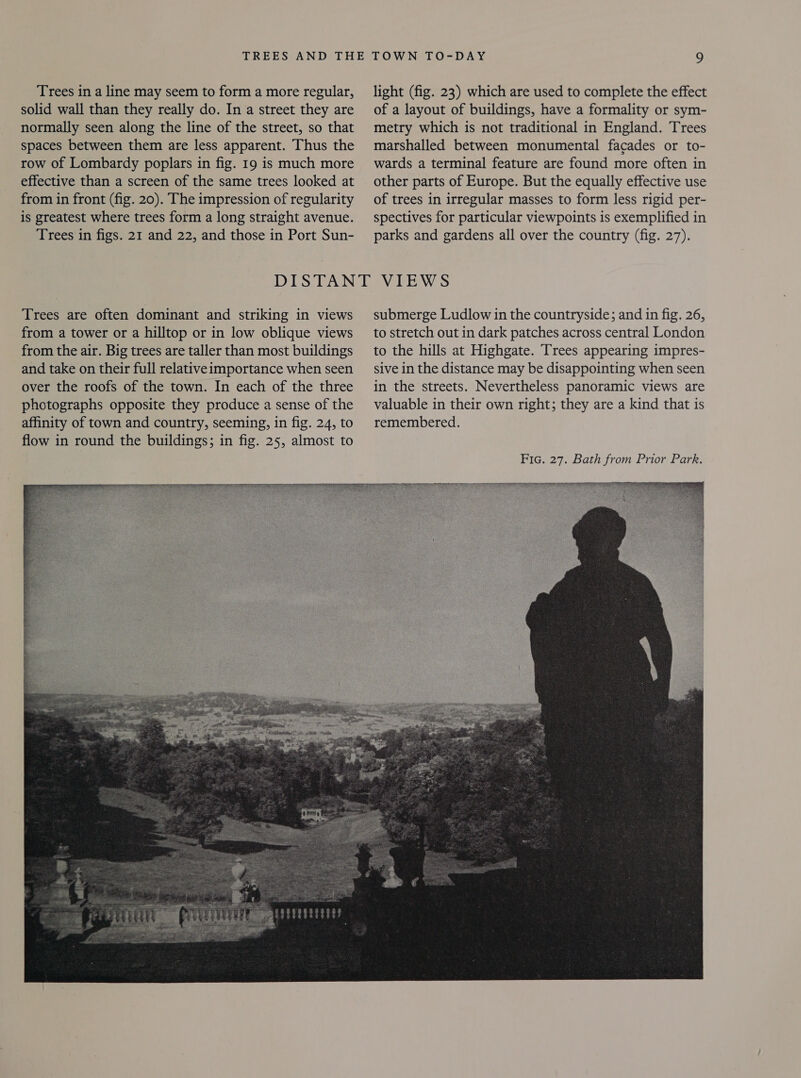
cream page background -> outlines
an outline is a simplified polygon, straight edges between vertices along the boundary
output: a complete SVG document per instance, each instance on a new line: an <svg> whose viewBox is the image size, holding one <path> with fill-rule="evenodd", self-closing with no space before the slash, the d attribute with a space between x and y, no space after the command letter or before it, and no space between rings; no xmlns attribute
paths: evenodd
<svg viewBox="0 0 801 1078"><path fill-rule="evenodd" d="M798 9L792 2L677 3L657 9L638 4L421 3L167 4L77 3L70 6L7 4L4 79L5 207L3 421L3 656L8 714L2 727L2 1064L4 1075L360 1074L364 1072L486 1075L788 1075L797 1071L799 963L798 755L797 376L797 71ZM24 985L22 969L22 490L25 483L461 482L568 481L704 481L706 513L705 658L705 977L697 982L531 982L354 984ZM35 84L229 85L411 82L433 85L485 81L534 85L703 84L709 88L709 221L703 238L676 250L577 246L399 245L297 248L43 244L18 225L18 104L33 99ZM271 272L449 272L452 285L434 294L373 289L336 296L364 320L378 306L634 306L653 298L707 310L707 411L686 416L559 417L532 446L537 424L522 413L507 424L496 416L473 419L456 435L371 432L371 375L363 375L356 451L294 457L248 453L30 452L19 449L17 345L21 307L225 307L291 302L263 284ZM483 49L483 65L244 64L242 49ZM524 470L519 452L636 451L667 446L704 456L702 468ZM303 307L332 302L332 294L308 289L290 297ZM357 136L368 172L370 138ZM357 336L356 363L372 369Z"/></svg>

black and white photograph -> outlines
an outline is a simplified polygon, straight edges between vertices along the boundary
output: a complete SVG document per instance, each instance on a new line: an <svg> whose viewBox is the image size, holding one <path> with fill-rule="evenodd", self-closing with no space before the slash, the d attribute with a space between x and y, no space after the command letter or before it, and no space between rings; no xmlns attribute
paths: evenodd
<svg viewBox="0 0 801 1078"><path fill-rule="evenodd" d="M28 485L25 490L25 951L27 981L116 982L208 982L702 978L703 487L700 483L328 484L330 485Z"/></svg>

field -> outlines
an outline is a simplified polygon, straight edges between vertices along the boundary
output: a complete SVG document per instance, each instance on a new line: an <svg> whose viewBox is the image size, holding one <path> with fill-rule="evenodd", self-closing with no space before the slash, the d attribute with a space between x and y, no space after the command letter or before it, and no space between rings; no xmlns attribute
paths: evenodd
<svg viewBox="0 0 801 1078"><path fill-rule="evenodd" d="M163 824L168 812L159 800L127 789L101 788L100 796L109 835L105 849L87 857L76 856L71 869L80 866L93 901L180 902L230 901L231 869L237 855L247 864L247 879L257 882L263 899L309 900L337 898L351 892L357 871L355 856L358 844L367 841L373 852L372 866L388 871L392 861L388 851L392 844L382 826L377 810L351 811L331 821L302 830L267 823L245 823L224 817L223 830L204 848L192 841L165 832ZM470 865L447 854L426 853L425 876L429 883L448 883L448 873L470 871ZM53 858L30 858L26 864L27 875L34 880L37 896L55 877Z"/></svg>

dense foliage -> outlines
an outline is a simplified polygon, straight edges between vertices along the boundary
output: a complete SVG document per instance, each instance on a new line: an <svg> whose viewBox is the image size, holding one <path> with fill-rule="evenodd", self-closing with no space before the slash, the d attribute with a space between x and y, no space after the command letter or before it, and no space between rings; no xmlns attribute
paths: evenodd
<svg viewBox="0 0 801 1078"><path fill-rule="evenodd" d="M241 741L168 744L160 718L145 717L134 742L107 737L52 714L26 714L25 745L26 851L51 855L59 842L70 842L78 853L90 841L101 811L98 799L99 786L125 786L163 799L170 811L168 830L191 838L210 837L221 826L221 816L299 826L301 804L315 804L336 811L342 798L366 800L381 811L383 824L393 842L417 837L422 827L428 847L485 863L506 858L522 844L549 845L557 809L551 794L540 722L503 719L470 730L419 726L385 732L378 746L361 737L342 740L329 749L311 741L299 749ZM683 701L672 701L666 714L657 721L656 748L667 785L685 800L700 799L702 694L694 690Z"/></svg>
<svg viewBox="0 0 801 1078"><path fill-rule="evenodd" d="M238 819L300 824L299 804L311 798L329 798L342 793L351 797L367 790L358 764L347 763L341 751L338 760L314 742L294 751L245 741L192 743L184 740L174 745L167 743L162 722L153 716L142 721L135 741L106 738L91 729L79 728L65 718L30 713L25 724L26 828L27 852L51 854L60 841L86 846L99 815L98 791L100 786L123 786L161 798L172 812L166 823L171 832L191 837L210 836L220 827L222 814ZM333 772L340 765L339 777Z"/></svg>
<svg viewBox="0 0 801 1078"><path fill-rule="evenodd" d="M53 854L60 841L78 846L85 841L99 813L98 791L100 782L92 754L69 721L58 717L42 716L29 719L26 715L25 742L25 840L27 853Z"/></svg>
<svg viewBox="0 0 801 1078"><path fill-rule="evenodd" d="M450 851L460 856L486 862L508 857L523 840L541 846L548 844L555 806L549 794L549 780L545 761L541 727L533 720L525 722L500 720L462 736L413 728L397 733L386 742L390 752L382 777L371 794L371 802L381 808L383 824L393 840L402 840L416 836L423 825L429 848Z"/></svg>

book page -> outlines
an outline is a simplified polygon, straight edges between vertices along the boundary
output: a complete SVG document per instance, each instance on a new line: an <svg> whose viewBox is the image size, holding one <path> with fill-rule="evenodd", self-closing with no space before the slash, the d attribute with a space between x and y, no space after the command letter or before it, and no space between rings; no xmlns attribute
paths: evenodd
<svg viewBox="0 0 801 1078"><path fill-rule="evenodd" d="M790 306L797 275L789 244L799 215L789 191L799 150L789 113L797 92L793 5L545 5L335 5L309 0L284 10L242 2L8 10L4 105L4 653L10 714L4 726L3 1040L7 1074L186 1072L407 1070L410 1037L428 1073L788 1074L799 1047L791 1007L797 985L794 562L790 548L798 442Z"/></svg>

